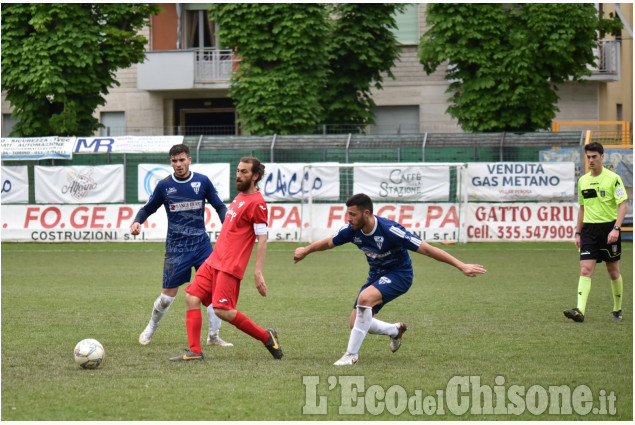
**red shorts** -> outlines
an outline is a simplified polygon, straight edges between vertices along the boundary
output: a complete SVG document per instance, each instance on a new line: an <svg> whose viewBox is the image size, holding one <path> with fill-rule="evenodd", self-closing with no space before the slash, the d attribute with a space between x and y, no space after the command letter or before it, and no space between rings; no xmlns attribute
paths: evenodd
<svg viewBox="0 0 635 425"><path fill-rule="evenodd" d="M202 301L203 305L208 306L211 304L214 308L219 308L229 310L235 310L240 289L240 280L234 276L219 270L214 269L205 262L199 268L191 284L185 288L185 292L197 297Z"/></svg>

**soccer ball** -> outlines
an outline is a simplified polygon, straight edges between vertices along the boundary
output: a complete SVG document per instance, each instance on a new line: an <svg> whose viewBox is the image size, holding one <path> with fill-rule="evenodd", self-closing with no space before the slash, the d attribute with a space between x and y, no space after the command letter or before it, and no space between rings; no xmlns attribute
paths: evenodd
<svg viewBox="0 0 635 425"><path fill-rule="evenodd" d="M90 369L94 369L98 367L103 363L104 357L104 349L100 342L94 339L84 339L75 346L74 353L74 359L77 364L83 368Z"/></svg>

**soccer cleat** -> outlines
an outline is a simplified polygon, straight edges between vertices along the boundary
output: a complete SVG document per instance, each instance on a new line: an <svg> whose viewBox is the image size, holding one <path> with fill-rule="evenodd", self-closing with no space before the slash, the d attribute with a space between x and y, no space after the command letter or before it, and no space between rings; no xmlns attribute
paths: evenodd
<svg viewBox="0 0 635 425"><path fill-rule="evenodd" d="M265 345L267 349L268 349L275 359L281 359L283 356L282 350L279 343L276 331L270 328L266 330L269 335L269 339Z"/></svg>
<svg viewBox="0 0 635 425"><path fill-rule="evenodd" d="M398 331L398 333L396 337L391 337L390 346L392 352L396 352L400 347L402 343L401 339L403 334L408 329L406 325L402 322L399 322Z"/></svg>
<svg viewBox="0 0 635 425"><path fill-rule="evenodd" d="M622 310L617 310L619 311L613 311L612 314L612 320L614 321L621 322L623 319L622 314Z"/></svg>
<svg viewBox="0 0 635 425"><path fill-rule="evenodd" d="M153 336L156 331L156 327L152 327L149 323L141 334L140 333L139 339L139 343L142 345L148 345L151 341Z"/></svg>
<svg viewBox="0 0 635 425"><path fill-rule="evenodd" d="M224 347L233 347L233 344L227 342L223 340L217 335L209 335L207 341L207 345L219 346Z"/></svg>
<svg viewBox="0 0 635 425"><path fill-rule="evenodd" d="M196 361L200 361L204 360L204 356L203 353L195 353L189 350L186 351L186 352L178 356L170 358L171 361L189 361L193 360Z"/></svg>
<svg viewBox="0 0 635 425"><path fill-rule="evenodd" d="M346 352L339 360L334 363L335 366L353 365L358 363L358 354L352 354L348 352Z"/></svg>
<svg viewBox="0 0 635 425"><path fill-rule="evenodd" d="M584 318L585 318L584 314L577 308L572 308L574 309L564 310L563 312L566 317L575 321L576 322L584 322Z"/></svg>

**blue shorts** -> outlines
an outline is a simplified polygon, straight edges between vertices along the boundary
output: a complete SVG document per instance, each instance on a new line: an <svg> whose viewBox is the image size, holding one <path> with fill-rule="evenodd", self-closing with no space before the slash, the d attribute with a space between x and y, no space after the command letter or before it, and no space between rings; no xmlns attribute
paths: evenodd
<svg viewBox="0 0 635 425"><path fill-rule="evenodd" d="M213 250L211 243L202 244L197 250L189 252L166 252L164 262L163 289L178 287L183 284L190 281L191 277L191 268L194 267L196 269L210 256Z"/></svg>
<svg viewBox="0 0 635 425"><path fill-rule="evenodd" d="M375 287L382 295L382 303L374 306L373 311L374 314L378 313L384 305L408 291L413 283L413 272L390 272L380 276L369 276L368 280L360 289L359 293L371 285ZM357 308L357 301L358 295L353 308Z"/></svg>

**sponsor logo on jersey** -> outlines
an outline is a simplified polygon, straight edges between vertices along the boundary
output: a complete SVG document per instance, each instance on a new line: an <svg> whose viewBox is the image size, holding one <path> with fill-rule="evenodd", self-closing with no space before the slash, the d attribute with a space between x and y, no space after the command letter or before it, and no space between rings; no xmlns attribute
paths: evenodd
<svg viewBox="0 0 635 425"><path fill-rule="evenodd" d="M615 191L615 194L616 198L621 198L625 196L624 188L622 187L617 187Z"/></svg>
<svg viewBox="0 0 635 425"><path fill-rule="evenodd" d="M353 243L357 245L363 244L362 243L362 241L360 237L354 237L353 239Z"/></svg>
<svg viewBox="0 0 635 425"><path fill-rule="evenodd" d="M224 303L228 301L227 299L221 299L217 301L220 303Z"/></svg>
<svg viewBox="0 0 635 425"><path fill-rule="evenodd" d="M262 205L259 205L260 208L265 211L267 210L267 207Z"/></svg>
<svg viewBox="0 0 635 425"><path fill-rule="evenodd" d="M200 209L203 207L203 203L202 199L197 201L193 201L174 203L170 204L169 208L171 212L185 211L192 210Z"/></svg>
<svg viewBox="0 0 635 425"><path fill-rule="evenodd" d="M231 217L230 220L230 222L234 220L232 219L235 218L238 214L231 208L230 208L227 210L226 217Z"/></svg>
<svg viewBox="0 0 635 425"><path fill-rule="evenodd" d="M238 206L238 208L241 208L245 203L245 201L241 201Z"/></svg>
<svg viewBox="0 0 635 425"><path fill-rule="evenodd" d="M177 191L178 190L174 187L170 187L166 189L166 195L170 195L176 193Z"/></svg>
<svg viewBox="0 0 635 425"><path fill-rule="evenodd" d="M198 194L201 186L201 183L199 182L193 182L192 181L191 186L197 195Z"/></svg>

